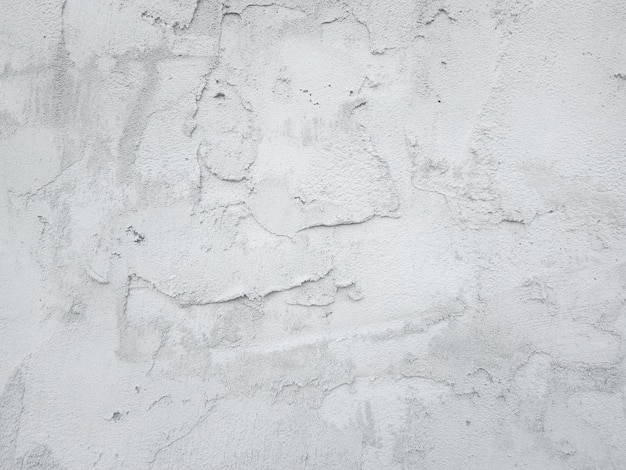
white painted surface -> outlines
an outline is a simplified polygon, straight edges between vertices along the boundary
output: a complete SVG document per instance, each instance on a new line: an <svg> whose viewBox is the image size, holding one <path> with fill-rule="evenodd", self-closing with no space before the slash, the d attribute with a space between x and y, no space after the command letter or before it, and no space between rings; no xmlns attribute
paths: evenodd
<svg viewBox="0 0 626 470"><path fill-rule="evenodd" d="M0 0L0 469L626 469L625 335L626 325L626 5L624 1L458 0L284 0L265 5L239 0Z"/></svg>

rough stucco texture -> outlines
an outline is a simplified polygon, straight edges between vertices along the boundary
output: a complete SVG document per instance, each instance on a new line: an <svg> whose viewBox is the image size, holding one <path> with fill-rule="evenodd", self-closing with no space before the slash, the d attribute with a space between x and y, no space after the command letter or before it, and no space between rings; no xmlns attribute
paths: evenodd
<svg viewBox="0 0 626 470"><path fill-rule="evenodd" d="M626 460L626 2L561 0L280 0L267 4L230 0L0 0L0 469L17 469L625 469Z"/></svg>

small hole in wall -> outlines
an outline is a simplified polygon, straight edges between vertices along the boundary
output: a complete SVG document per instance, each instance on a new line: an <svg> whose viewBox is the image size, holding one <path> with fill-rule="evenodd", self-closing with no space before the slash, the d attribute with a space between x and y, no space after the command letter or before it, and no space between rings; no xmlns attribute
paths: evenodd
<svg viewBox="0 0 626 470"><path fill-rule="evenodd" d="M214 98L219 99L223 99L225 98L225 94L221 92L218 92L214 97Z"/></svg>

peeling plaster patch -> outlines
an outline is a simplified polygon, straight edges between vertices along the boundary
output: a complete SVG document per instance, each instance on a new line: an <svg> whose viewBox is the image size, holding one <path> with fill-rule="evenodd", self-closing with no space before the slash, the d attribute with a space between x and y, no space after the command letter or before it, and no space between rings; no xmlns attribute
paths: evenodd
<svg viewBox="0 0 626 470"><path fill-rule="evenodd" d="M198 150L198 156L201 163L207 166L209 170L219 178L228 181L241 181L246 177L248 168L253 164L256 158L259 136L253 118L253 110L243 102L235 87L220 86L218 79L210 79L203 91L197 106L195 136L201 141Z"/></svg>
<svg viewBox="0 0 626 470"><path fill-rule="evenodd" d="M236 206L223 212L208 213L202 217L189 219L187 215L174 208L168 211L144 212L141 230L146 242L136 244L133 238L125 247L126 256L134 274L150 281L159 291L173 299L181 305L203 304L228 301L243 297L254 298L262 297L272 292L293 288L305 282L319 279L327 274L332 267L332 256L324 250L324 240L311 240L301 236L293 240L286 238L278 238L254 223L248 225L248 236L241 239L237 233L237 227L250 215L245 207ZM192 233L196 234L192 243L181 245L180 240ZM163 224L163 215L168 213L168 222Z"/></svg>
<svg viewBox="0 0 626 470"><path fill-rule="evenodd" d="M354 301L362 300L363 296L361 290L355 282L341 282L337 280L330 271L326 276L316 281L310 281L305 283L298 289L294 289L293 293L287 303L291 305L299 305L307 307L312 306L327 306L332 304L340 290L345 289L349 298Z"/></svg>
<svg viewBox="0 0 626 470"><path fill-rule="evenodd" d="M368 141L358 134L353 141L351 133L335 134L333 140L323 134L329 131L316 127L322 135L315 136L320 145L310 149L305 146L287 146L282 152L291 156L289 163L283 166L282 175L272 174L254 178L254 189L247 203L257 219L274 233L293 234L309 227L343 225L365 222L375 216L390 216L397 208L397 198L386 168L377 158ZM268 155L262 146L259 162L255 169L256 173L268 172L277 167L273 162L277 157ZM337 129L331 124L331 129Z"/></svg>

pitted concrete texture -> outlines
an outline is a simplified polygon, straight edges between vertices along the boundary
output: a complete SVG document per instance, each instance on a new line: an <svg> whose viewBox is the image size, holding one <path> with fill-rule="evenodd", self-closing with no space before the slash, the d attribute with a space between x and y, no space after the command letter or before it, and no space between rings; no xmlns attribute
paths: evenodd
<svg viewBox="0 0 626 470"><path fill-rule="evenodd" d="M622 0L281 0L254 4L246 0L0 0L0 469L185 469L496 470L626 469L626 3Z"/></svg>

